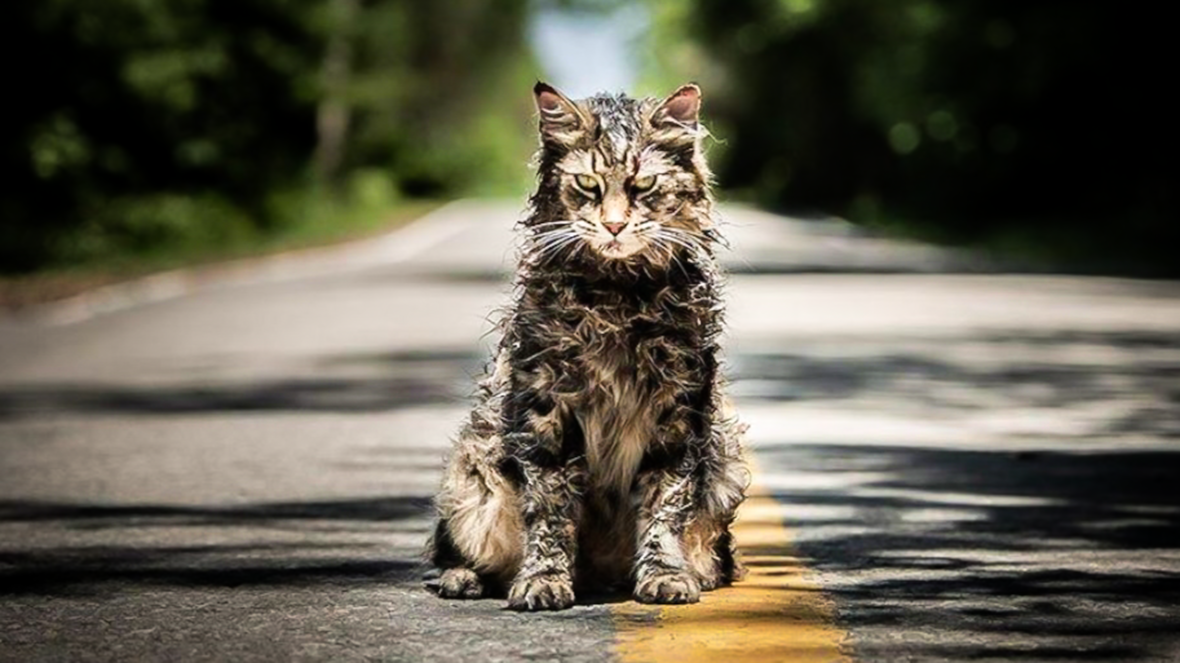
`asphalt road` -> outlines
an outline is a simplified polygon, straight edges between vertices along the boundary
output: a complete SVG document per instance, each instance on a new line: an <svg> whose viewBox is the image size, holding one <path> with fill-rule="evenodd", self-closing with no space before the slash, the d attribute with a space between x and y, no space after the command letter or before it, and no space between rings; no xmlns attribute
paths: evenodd
<svg viewBox="0 0 1180 663"><path fill-rule="evenodd" d="M0 321L0 661L253 660L564 661L659 660L667 656L621 645L626 632L679 634L676 618L609 597L556 614L522 615L504 611L501 601L445 602L424 591L418 553L429 526L429 500L475 373L491 344L486 316L505 301L515 205L459 202L386 239L191 276L178 273ZM789 617L748 619L748 628L785 637L759 660L956 661L1180 661L1180 283L993 273L970 256L858 236L839 224L802 222L731 208L729 362L740 409L752 426L762 517L787 526L799 572L783 582L829 606L815 613L839 634L839 652L791 642ZM725 604L724 591L685 611Z"/></svg>

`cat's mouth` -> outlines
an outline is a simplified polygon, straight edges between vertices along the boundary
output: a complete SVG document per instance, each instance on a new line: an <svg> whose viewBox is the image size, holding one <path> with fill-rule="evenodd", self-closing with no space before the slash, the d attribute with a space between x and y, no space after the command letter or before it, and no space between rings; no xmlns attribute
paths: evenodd
<svg viewBox="0 0 1180 663"><path fill-rule="evenodd" d="M614 259L621 259L629 257L639 252L644 247L636 242L624 242L617 239L612 239L602 243L598 243L595 247L596 251L605 258Z"/></svg>

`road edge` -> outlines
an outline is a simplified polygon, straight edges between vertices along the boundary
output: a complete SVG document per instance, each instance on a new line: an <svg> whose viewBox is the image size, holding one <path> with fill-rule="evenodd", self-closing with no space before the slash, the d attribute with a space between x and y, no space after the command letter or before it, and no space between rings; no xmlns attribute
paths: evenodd
<svg viewBox="0 0 1180 663"><path fill-rule="evenodd" d="M285 282L362 268L382 263L393 264L409 260L463 229L467 219L453 213L471 202L466 200L456 200L442 205L405 224L380 235L323 246L306 248L262 256L229 260L214 264L174 269L90 289L63 299L33 305L14 311L0 311L0 324L64 326L78 323L98 316L149 304L158 303L209 290L255 284Z"/></svg>

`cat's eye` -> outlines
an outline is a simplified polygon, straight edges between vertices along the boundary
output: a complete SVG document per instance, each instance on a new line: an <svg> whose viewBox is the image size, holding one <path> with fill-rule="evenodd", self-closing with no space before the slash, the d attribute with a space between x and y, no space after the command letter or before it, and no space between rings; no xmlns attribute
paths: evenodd
<svg viewBox="0 0 1180 663"><path fill-rule="evenodd" d="M596 194L598 191L598 182L596 178L592 176L583 174L575 175L575 182L579 189L591 194Z"/></svg>
<svg viewBox="0 0 1180 663"><path fill-rule="evenodd" d="M640 193L651 190L654 186L657 178L653 175L649 175L647 176L635 178L632 182L632 188L635 192Z"/></svg>

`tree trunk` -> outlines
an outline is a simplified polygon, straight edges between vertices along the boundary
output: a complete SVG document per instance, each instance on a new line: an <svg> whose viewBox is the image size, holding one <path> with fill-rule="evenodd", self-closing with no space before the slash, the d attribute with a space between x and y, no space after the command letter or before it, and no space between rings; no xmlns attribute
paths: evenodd
<svg viewBox="0 0 1180 663"><path fill-rule="evenodd" d="M344 151L350 123L350 105L347 99L348 84L351 72L353 44L353 26L359 7L359 0L330 0L332 21L320 74L322 95L317 110L317 144L314 157L316 175L319 183L324 186L330 186L334 183L344 156Z"/></svg>

